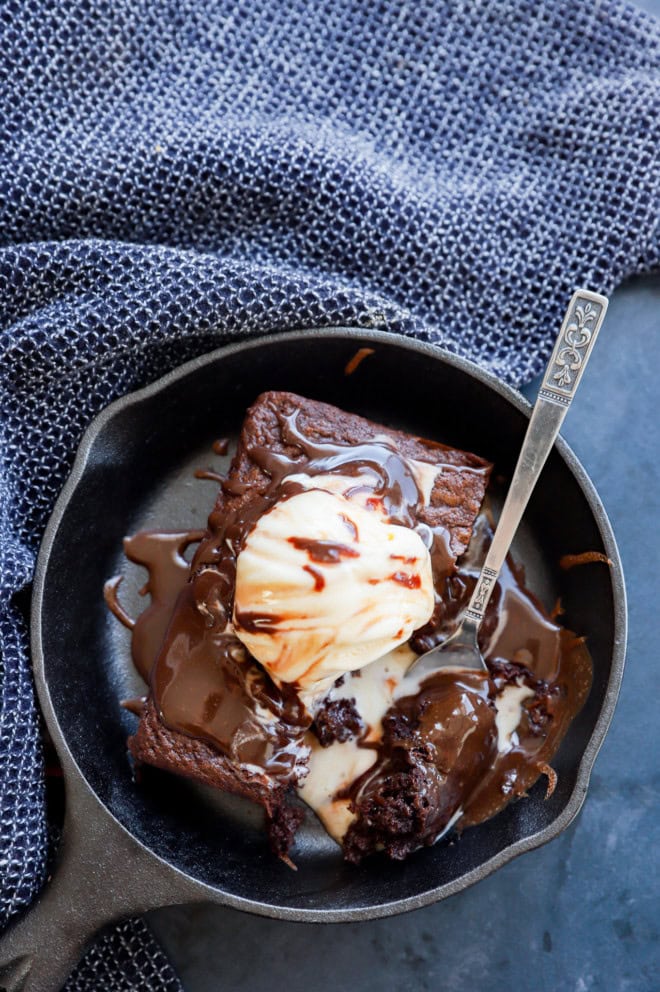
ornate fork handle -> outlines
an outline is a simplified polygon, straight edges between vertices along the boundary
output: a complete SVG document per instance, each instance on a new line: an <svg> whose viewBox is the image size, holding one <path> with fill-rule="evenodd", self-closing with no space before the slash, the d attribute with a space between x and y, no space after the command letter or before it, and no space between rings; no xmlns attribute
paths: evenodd
<svg viewBox="0 0 660 992"><path fill-rule="evenodd" d="M583 373L604 318L608 304L608 298L588 290L579 290L573 295L543 379L493 540L465 615L465 619L480 624L500 570L541 471L553 446Z"/></svg>

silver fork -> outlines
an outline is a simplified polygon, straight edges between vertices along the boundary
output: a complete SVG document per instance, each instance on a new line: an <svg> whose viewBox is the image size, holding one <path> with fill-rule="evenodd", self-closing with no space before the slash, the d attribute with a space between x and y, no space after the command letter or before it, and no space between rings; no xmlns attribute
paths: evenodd
<svg viewBox="0 0 660 992"><path fill-rule="evenodd" d="M455 632L440 645L420 656L409 667L407 674L414 672L417 677L447 666L488 670L478 645L478 632L500 571L542 469L550 453L577 388L594 345L608 306L608 298L588 290L579 290L574 293L565 316L537 398L497 527L470 601Z"/></svg>

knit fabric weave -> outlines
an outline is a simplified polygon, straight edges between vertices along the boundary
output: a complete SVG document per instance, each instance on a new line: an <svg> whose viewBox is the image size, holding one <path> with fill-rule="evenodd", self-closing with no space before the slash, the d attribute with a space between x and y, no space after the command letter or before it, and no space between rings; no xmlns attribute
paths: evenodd
<svg viewBox="0 0 660 992"><path fill-rule="evenodd" d="M180 363L228 341L290 328L339 324L388 329L432 341L474 359L510 383L519 384L541 371L570 293L581 284L607 294L626 277L658 265L658 153L660 133L660 34L656 20L617 0L594 3L529 0L96 0L7 0L0 8L0 925L29 904L43 883L48 842L43 760L28 648L29 587L41 535L85 427L108 402L159 377ZM176 989L178 982L142 923L128 923L104 935L71 979L69 991Z"/></svg>

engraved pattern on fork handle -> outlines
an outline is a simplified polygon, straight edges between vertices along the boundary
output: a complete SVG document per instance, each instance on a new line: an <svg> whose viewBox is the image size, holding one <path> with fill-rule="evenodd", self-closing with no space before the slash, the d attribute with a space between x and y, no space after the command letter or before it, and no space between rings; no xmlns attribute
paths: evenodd
<svg viewBox="0 0 660 992"><path fill-rule="evenodd" d="M568 408L577 388L604 317L607 306L606 298L586 290L579 290L573 295L544 376L539 396Z"/></svg>
<svg viewBox="0 0 660 992"><path fill-rule="evenodd" d="M469 618L479 624L483 619L486 607L498 576L498 572L491 568L484 566L481 573L469 605L465 612L464 616Z"/></svg>

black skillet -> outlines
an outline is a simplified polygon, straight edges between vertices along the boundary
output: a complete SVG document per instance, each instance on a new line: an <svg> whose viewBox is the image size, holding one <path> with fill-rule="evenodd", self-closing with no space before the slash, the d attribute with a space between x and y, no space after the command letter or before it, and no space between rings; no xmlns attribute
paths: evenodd
<svg viewBox="0 0 660 992"><path fill-rule="evenodd" d="M622 676L626 630L625 592L619 556L607 517L591 483L569 447L560 439L545 468L513 550L527 565L528 584L550 605L561 595L566 625L587 636L594 661L594 683L588 702L570 730L555 761L560 783L551 799L544 801L543 783L487 823L467 831L457 844L442 842L397 865L375 857L357 868L343 863L337 849L309 813L294 855L299 871L293 872L269 853L254 807L155 770L136 783L126 756L125 741L136 720L118 702L140 688L128 656L128 635L106 611L102 591L105 580L122 568L121 537L147 525L178 529L201 526L214 499L214 485L193 479L194 469L213 463L212 440L236 435L246 406L264 389L288 389L481 454L496 462L496 474L510 475L524 435L530 407L518 394L472 364L433 347L382 332L335 328L301 331L227 347L189 363L153 385L112 404L90 425L46 531L35 574L32 631L35 680L44 716L64 768L67 808L59 866L37 903L0 943L0 990L48 992L59 988L93 933L107 922L163 905L207 900L286 920L332 922L364 920L418 908L468 887L517 855L537 847L565 829L581 807L594 761L611 718ZM563 573L558 566L560 555L587 550L605 551L613 566L589 565ZM137 575L129 569L123 586L128 608L136 608ZM375 349L350 376L344 367L361 346Z"/></svg>

